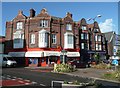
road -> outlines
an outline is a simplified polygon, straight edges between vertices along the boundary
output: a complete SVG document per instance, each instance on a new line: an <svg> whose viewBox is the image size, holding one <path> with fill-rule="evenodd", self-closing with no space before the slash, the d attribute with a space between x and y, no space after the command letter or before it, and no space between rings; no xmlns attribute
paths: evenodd
<svg viewBox="0 0 120 88"><path fill-rule="evenodd" d="M62 80L68 81L72 81L77 80L81 82L85 81L89 81L85 79L79 79L81 78L71 76L69 75L61 74L53 73L48 71L44 72L45 71L36 70L25 68L6 68L2 69L2 76L1 76L3 80L3 86L11 86L7 84L11 84L9 83L9 79L11 83L13 81L15 81L16 83L14 85L14 82L13 83L14 86L19 86L28 85L32 86L30 85L37 86L44 86L48 87L48 86L50 87L51 86L51 82L54 81L64 81Z"/></svg>
<svg viewBox="0 0 120 88"><path fill-rule="evenodd" d="M24 68L4 68L2 69L2 73L1 78L3 79L2 82L2 86L6 88L6 86L12 86L12 87L13 88L13 86L19 86L21 88L21 87L24 88L30 87L35 88L33 87L39 86L41 88L45 88L43 87L50 88L51 86L51 82L54 81L76 81L76 80L80 82L88 82L91 80L88 78L76 76L78 75L82 76L85 75L87 77L92 76L90 75L92 70L89 69L83 70L82 69L75 72L69 74L73 74L75 75L63 74L59 73L58 75L58 73L54 73L47 69L46 70L42 69L36 69L26 68L22 67ZM97 83L101 83L106 86L104 87L107 88L105 87L111 88L120 88L120 83L116 83L103 80L97 79L96 81ZM94 71L96 74L97 70L95 72L95 68L93 71ZM99 70L98 72L100 73Z"/></svg>

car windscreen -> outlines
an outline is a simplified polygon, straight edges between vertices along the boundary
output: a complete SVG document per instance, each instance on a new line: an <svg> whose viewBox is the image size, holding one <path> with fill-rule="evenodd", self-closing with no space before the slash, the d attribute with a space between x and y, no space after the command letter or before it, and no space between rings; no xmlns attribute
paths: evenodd
<svg viewBox="0 0 120 88"><path fill-rule="evenodd" d="M15 60L11 57L7 57L8 60L14 61Z"/></svg>

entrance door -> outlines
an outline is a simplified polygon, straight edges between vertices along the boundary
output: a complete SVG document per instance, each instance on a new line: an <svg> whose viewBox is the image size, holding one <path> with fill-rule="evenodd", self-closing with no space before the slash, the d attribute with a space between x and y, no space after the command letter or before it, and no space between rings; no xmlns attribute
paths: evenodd
<svg viewBox="0 0 120 88"><path fill-rule="evenodd" d="M38 58L29 58L29 66L37 67L38 65Z"/></svg>

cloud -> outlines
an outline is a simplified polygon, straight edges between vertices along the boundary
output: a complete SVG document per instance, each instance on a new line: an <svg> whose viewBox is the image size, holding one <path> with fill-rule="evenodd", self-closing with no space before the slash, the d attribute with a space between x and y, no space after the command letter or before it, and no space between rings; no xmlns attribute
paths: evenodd
<svg viewBox="0 0 120 88"><path fill-rule="evenodd" d="M107 19L103 22L100 22L99 26L102 33L112 31L116 30L115 29L115 25L113 24L113 20L111 19Z"/></svg>

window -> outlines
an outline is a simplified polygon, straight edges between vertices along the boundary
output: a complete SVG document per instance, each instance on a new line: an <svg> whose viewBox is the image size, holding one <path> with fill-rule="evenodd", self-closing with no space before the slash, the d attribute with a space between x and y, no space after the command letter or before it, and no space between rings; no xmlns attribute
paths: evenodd
<svg viewBox="0 0 120 88"><path fill-rule="evenodd" d="M99 34L98 39L98 41L101 41L101 36Z"/></svg>
<svg viewBox="0 0 120 88"><path fill-rule="evenodd" d="M17 25L17 29L22 29L23 27L23 23L22 22L18 22Z"/></svg>
<svg viewBox="0 0 120 88"><path fill-rule="evenodd" d="M97 41L97 35L95 35L95 41Z"/></svg>
<svg viewBox="0 0 120 88"><path fill-rule="evenodd" d="M68 35L68 44L73 44L73 36L72 35Z"/></svg>
<svg viewBox="0 0 120 88"><path fill-rule="evenodd" d="M41 47L48 47L48 40L49 42L48 36L48 32L45 30L43 29L39 31L39 41L38 46Z"/></svg>
<svg viewBox="0 0 120 88"><path fill-rule="evenodd" d="M89 42L87 48L89 51Z"/></svg>
<svg viewBox="0 0 120 88"><path fill-rule="evenodd" d="M88 34L85 34L85 38L87 41L88 37Z"/></svg>
<svg viewBox="0 0 120 88"><path fill-rule="evenodd" d="M99 48L97 43L96 46L96 50L100 49Z"/></svg>
<svg viewBox="0 0 120 88"><path fill-rule="evenodd" d="M16 48L23 48L24 42L24 34L23 34L19 31L18 31L14 33L13 36L14 41L13 42L13 47Z"/></svg>
<svg viewBox="0 0 120 88"><path fill-rule="evenodd" d="M98 46L99 50L102 50L101 45L100 43Z"/></svg>
<svg viewBox="0 0 120 88"><path fill-rule="evenodd" d="M66 32L64 35L64 48L72 48L73 50L74 46L74 38L73 33L70 32Z"/></svg>
<svg viewBox="0 0 120 88"><path fill-rule="evenodd" d="M81 43L81 49L84 49L84 43Z"/></svg>
<svg viewBox="0 0 120 88"><path fill-rule="evenodd" d="M55 44L56 44L56 34L52 34L52 43Z"/></svg>
<svg viewBox="0 0 120 88"><path fill-rule="evenodd" d="M30 40L31 39L30 43L32 44L35 44L35 34L31 34L30 38L31 36Z"/></svg>
<svg viewBox="0 0 120 88"><path fill-rule="evenodd" d="M81 37L81 39L84 39L84 34L82 32Z"/></svg>
<svg viewBox="0 0 120 88"><path fill-rule="evenodd" d="M48 20L41 20L40 23L40 27L48 27Z"/></svg>
<svg viewBox="0 0 120 88"><path fill-rule="evenodd" d="M82 30L86 30L86 26L82 26Z"/></svg>
<svg viewBox="0 0 120 88"><path fill-rule="evenodd" d="M70 24L66 24L66 30L72 30L72 25Z"/></svg>

